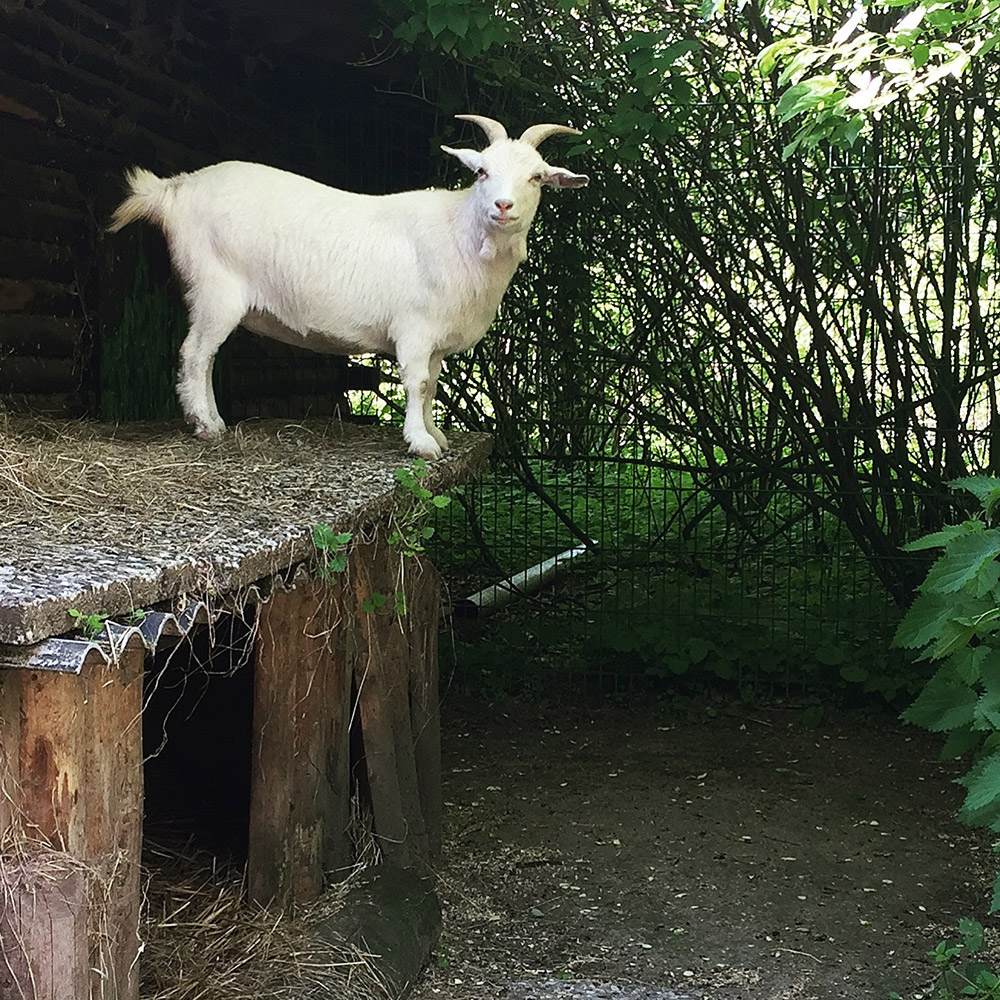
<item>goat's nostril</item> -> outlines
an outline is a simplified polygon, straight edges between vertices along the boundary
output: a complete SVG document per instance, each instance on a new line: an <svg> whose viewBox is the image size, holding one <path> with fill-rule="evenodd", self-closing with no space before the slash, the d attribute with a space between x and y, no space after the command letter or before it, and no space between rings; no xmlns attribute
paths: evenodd
<svg viewBox="0 0 1000 1000"><path fill-rule="evenodd" d="M495 205L501 212L505 212L510 210L513 206L513 201L505 200L499 200L499 199L495 201Z"/></svg>

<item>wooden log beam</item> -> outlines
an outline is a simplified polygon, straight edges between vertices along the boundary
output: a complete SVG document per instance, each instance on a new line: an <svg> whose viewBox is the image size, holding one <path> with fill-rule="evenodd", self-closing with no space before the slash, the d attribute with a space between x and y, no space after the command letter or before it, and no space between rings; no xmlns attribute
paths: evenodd
<svg viewBox="0 0 1000 1000"><path fill-rule="evenodd" d="M262 903L274 900L282 904L313 899L321 893L326 872L349 866L353 859L349 838L350 680L344 635L338 632L342 603L342 585L314 583L274 594L259 610L256 654L248 877L250 898Z"/></svg>

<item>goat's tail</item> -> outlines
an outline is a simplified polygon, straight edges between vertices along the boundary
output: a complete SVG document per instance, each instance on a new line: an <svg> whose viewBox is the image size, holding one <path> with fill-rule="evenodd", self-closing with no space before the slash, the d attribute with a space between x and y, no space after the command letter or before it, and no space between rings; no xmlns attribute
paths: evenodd
<svg viewBox="0 0 1000 1000"><path fill-rule="evenodd" d="M162 179L146 169L133 166L125 176L130 194L115 211L107 228L109 232L116 232L136 220L146 219L158 225L162 228L169 202L172 200L172 179Z"/></svg>

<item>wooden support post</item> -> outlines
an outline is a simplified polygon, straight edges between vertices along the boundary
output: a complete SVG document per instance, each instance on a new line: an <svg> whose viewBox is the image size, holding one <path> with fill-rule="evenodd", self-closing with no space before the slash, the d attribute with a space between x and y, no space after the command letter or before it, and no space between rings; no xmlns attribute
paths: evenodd
<svg viewBox="0 0 1000 1000"><path fill-rule="evenodd" d="M315 898L323 889L324 873L353 863L349 835L349 752L350 680L344 631L341 626L341 583L304 585L287 592L276 592L259 611L256 647L254 716L249 849L249 895L254 901L287 903Z"/></svg>
<svg viewBox="0 0 1000 1000"><path fill-rule="evenodd" d="M54 853L48 857L4 858L0 875L0 891L3 895L0 917L0 1000L79 1000L90 995L87 875L80 869L60 869L58 856ZM62 854L64 865L71 859Z"/></svg>
<svg viewBox="0 0 1000 1000"><path fill-rule="evenodd" d="M80 675L44 671L8 672L3 676L3 704L11 712L16 704L19 724L0 731L4 757L18 762L19 780L12 823L19 823L25 837L43 841L66 856L65 868L84 884L87 950L82 973L90 981L89 994L95 1000L128 1000L137 996L143 784L141 722L143 653L128 651L117 665L85 666ZM12 922L4 924L3 952L20 955L29 970L28 981L17 986L30 998L29 983L50 976L54 958L35 944L60 927L60 947L70 965L76 961L79 912L77 883L68 876L32 896L30 907L22 890ZM16 875L19 859L15 854L3 859ZM25 913L36 923L24 927Z"/></svg>
<svg viewBox="0 0 1000 1000"><path fill-rule="evenodd" d="M359 640L354 669L362 726L366 769L370 787L376 837L385 858L401 866L422 867L431 857L427 819L423 808L411 708L411 649L413 621L408 614L397 614L392 597L377 610L366 609L366 601L375 593L394 595L401 589L409 602L414 580L407 586L407 576L418 572L418 564L393 552L381 537L353 549L350 570Z"/></svg>
<svg viewBox="0 0 1000 1000"><path fill-rule="evenodd" d="M286 903L313 899L322 891L325 874L354 862L348 826L350 820L351 684L353 677L375 833L384 857L398 865L422 868L439 852L441 837L440 745L437 679L437 636L441 581L431 566L402 557L379 538L352 546L348 571L331 582L317 582L275 594L259 611L256 645L254 735L249 853L249 893L254 901ZM400 589L406 595L406 613L397 613L393 597ZM369 601L375 593L389 598L376 610Z"/></svg>
<svg viewBox="0 0 1000 1000"><path fill-rule="evenodd" d="M407 603L411 726L421 810L425 821L430 859L440 856L442 842L443 811L441 777L441 743L438 674L438 640L440 624L441 592L441 578L429 562L415 563L405 580Z"/></svg>

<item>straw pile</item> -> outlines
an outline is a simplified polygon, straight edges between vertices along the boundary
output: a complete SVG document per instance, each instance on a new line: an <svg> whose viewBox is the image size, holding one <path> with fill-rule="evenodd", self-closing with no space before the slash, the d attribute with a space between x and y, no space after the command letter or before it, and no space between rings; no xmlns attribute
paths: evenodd
<svg viewBox="0 0 1000 1000"><path fill-rule="evenodd" d="M52 421L0 413L0 523L6 530L41 533L73 541L122 539L134 546L153 540L173 523L179 528L229 515L234 521L264 511L270 522L298 519L304 496L322 482L325 493L349 497L385 486L373 453L384 460L388 450L397 466L406 462L401 446L395 455L384 429L366 428L329 421L292 424L275 421L243 423L216 443L199 442L177 423L148 423L119 426L89 422ZM336 489L329 483L331 462L336 462Z"/></svg>
<svg viewBox="0 0 1000 1000"><path fill-rule="evenodd" d="M291 915L245 902L243 876L240 871L218 868L214 857L166 846L146 844L146 862L153 870L146 897L140 993L143 1000L256 1000L262 997L294 1000L386 1000L392 994L376 967L377 959L352 945L315 932L312 928L341 907L350 880L332 889L314 903L299 908Z"/></svg>

